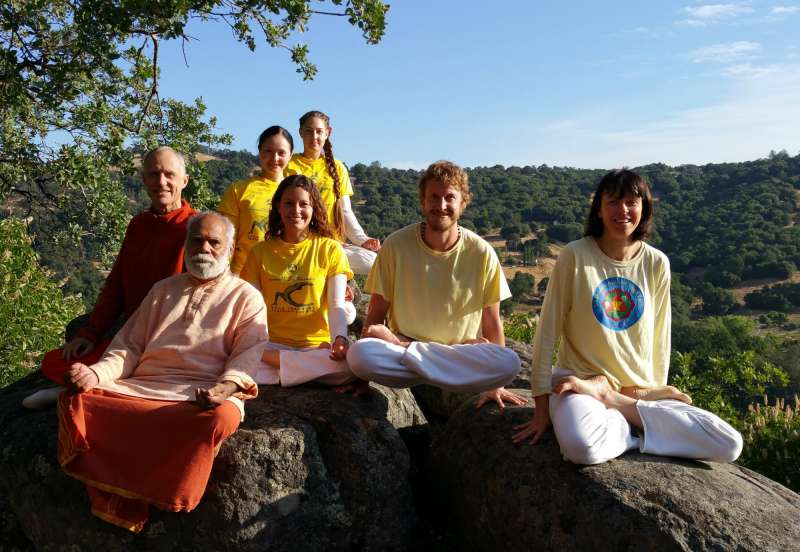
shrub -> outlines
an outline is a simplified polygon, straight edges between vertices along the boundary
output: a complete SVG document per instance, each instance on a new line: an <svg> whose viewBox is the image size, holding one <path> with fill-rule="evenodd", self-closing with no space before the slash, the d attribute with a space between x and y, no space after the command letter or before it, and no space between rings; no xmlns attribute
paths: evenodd
<svg viewBox="0 0 800 552"><path fill-rule="evenodd" d="M38 259L31 246L24 221L17 219L9 218L0 221L0 327L0 386L5 386L38 367L42 353L61 345L64 326L84 309L79 297L64 298L60 289L48 276L38 263Z"/></svg>
<svg viewBox="0 0 800 552"><path fill-rule="evenodd" d="M757 404L750 406L743 422L742 433L744 440L744 449L738 463L754 470L796 491L800 491L800 464L797 460L800 456L800 415L798 415L798 396L794 396L794 408L784 403L783 399L777 399L774 406L769 406L766 395L763 405Z"/></svg>

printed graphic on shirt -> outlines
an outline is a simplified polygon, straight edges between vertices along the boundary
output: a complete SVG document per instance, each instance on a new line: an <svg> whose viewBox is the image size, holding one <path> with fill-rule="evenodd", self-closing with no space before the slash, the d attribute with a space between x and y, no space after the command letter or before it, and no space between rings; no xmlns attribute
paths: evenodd
<svg viewBox="0 0 800 552"><path fill-rule="evenodd" d="M252 241L259 241L266 232L268 224L268 219L269 211L251 209L250 211L251 217L253 221L248 232L248 238Z"/></svg>
<svg viewBox="0 0 800 552"><path fill-rule="evenodd" d="M271 306L277 306L279 299L281 299L290 306L297 308L306 307L310 307L314 305L314 303L299 303L292 295L308 286L312 286L314 282L306 281L301 282L297 282L287 287L282 291L276 291L274 295L274 299Z"/></svg>
<svg viewBox="0 0 800 552"><path fill-rule="evenodd" d="M621 277L611 277L601 282L595 289L592 300L593 313L600 324L613 331L621 331L629 328L638 322L642 315L644 308L644 296L640 288L631 280Z"/></svg>

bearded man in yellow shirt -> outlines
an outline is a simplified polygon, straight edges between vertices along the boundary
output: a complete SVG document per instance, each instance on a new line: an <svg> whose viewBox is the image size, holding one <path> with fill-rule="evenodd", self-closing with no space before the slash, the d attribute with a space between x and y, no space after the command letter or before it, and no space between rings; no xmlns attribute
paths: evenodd
<svg viewBox="0 0 800 552"><path fill-rule="evenodd" d="M362 339L349 348L347 359L351 371L361 379L392 387L407 387L427 383L459 394L485 392L477 406L493 399L503 407L505 401L515 404L525 404L525 399L502 388L514 378L520 368L519 356L506 347L499 309L500 302L511 295L496 254L491 246L476 234L458 225L458 219L470 200L468 177L464 170L449 161L437 161L426 170L419 183L420 201L425 220L406 227L390 235L383 244L364 287L371 298Z"/></svg>

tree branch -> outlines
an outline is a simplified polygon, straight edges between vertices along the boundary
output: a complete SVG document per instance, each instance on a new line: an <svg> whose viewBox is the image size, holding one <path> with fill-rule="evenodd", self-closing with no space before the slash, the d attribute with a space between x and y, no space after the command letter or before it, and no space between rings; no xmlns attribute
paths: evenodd
<svg viewBox="0 0 800 552"><path fill-rule="evenodd" d="M151 88L149 96L143 110L142 115L137 126L136 134L140 133L146 115L153 99L157 95L158 89L158 40L157 35L151 33L150 37L153 42L153 46L154 50L153 55L153 84Z"/></svg>

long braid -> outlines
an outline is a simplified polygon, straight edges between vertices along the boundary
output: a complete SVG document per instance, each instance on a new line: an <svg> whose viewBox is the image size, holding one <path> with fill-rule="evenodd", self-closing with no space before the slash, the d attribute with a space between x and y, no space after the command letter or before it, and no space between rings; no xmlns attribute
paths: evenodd
<svg viewBox="0 0 800 552"><path fill-rule="evenodd" d="M342 212L341 199L341 186L340 177L335 162L330 139L327 139L323 146L324 157L327 169L333 180L334 204L332 226L335 232L341 239L345 239L345 229L344 220Z"/></svg>

